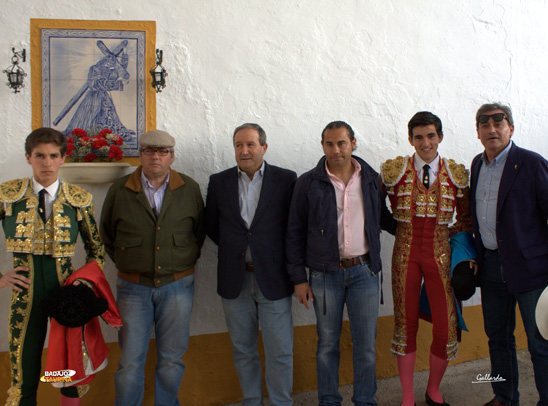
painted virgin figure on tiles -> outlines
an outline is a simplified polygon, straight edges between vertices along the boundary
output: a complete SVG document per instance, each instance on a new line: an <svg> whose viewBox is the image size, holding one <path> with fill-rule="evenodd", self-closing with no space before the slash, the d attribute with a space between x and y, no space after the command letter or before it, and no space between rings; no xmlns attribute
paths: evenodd
<svg viewBox="0 0 548 406"><path fill-rule="evenodd" d="M41 101L42 113L41 121L43 126L53 127L68 136L76 127L86 131L107 128L124 139L124 157L139 156L138 135L146 132L146 110L145 69L146 32L141 30L106 30L41 28L40 33L42 93Z"/></svg>
<svg viewBox="0 0 548 406"><path fill-rule="evenodd" d="M103 55L100 60L89 68L87 81L69 101L53 122L55 126L63 119L76 104L83 95L84 97L63 133L69 136L75 128L90 129L98 127L108 128L122 137L126 141L130 141L135 135L135 131L127 128L123 124L118 114L110 92L117 91L122 92L129 81L130 75L126 68L128 67L129 57L125 50L128 44L127 40L121 41L111 52L102 40L97 40L97 46Z"/></svg>

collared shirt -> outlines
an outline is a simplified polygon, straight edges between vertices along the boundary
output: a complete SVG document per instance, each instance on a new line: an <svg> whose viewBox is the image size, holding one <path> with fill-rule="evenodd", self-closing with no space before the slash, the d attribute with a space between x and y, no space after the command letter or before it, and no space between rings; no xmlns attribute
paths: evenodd
<svg viewBox="0 0 548 406"><path fill-rule="evenodd" d="M496 224L497 202L500 182L504 168L512 143L509 141L509 145L496 157L489 163L487 157L484 151L482 158L482 164L480 167L476 190L476 211L480 234L484 247L491 250L497 249L498 245L496 237Z"/></svg>
<svg viewBox="0 0 548 406"><path fill-rule="evenodd" d="M436 181L437 175L439 171L439 167L440 155L438 154L432 162L428 163L429 167L430 167L429 172L429 184L431 185ZM417 173L418 178L422 181L424 171L424 167L427 163L416 153L414 155L414 167Z"/></svg>
<svg viewBox="0 0 548 406"><path fill-rule="evenodd" d="M33 192L39 197L39 194L42 189L46 189L45 199L45 203L46 219L50 219L49 218L53 210L53 203L56 197L57 193L60 183L58 179L53 183L47 187L44 187L33 178L32 181Z"/></svg>
<svg viewBox="0 0 548 406"><path fill-rule="evenodd" d="M169 182L170 178L170 172L168 172L168 175L164 183L160 188L156 189L151 184L144 174L144 172L141 172L141 183L142 185L150 205L155 214L159 215L161 211L163 200L167 186Z"/></svg>
<svg viewBox="0 0 548 406"><path fill-rule="evenodd" d="M365 209L361 183L361 165L352 157L352 164L354 168L354 172L347 185L329 171L326 160L326 171L334 187L336 196L338 223L338 237L340 258L344 258L355 257L369 253L369 246L365 230Z"/></svg>
<svg viewBox="0 0 548 406"><path fill-rule="evenodd" d="M240 213L243 220L248 228L251 226L258 204L263 182L265 164L263 160L262 166L254 173L252 181L247 174L238 167L238 177ZM246 263L251 263L252 261L249 245L246 251Z"/></svg>

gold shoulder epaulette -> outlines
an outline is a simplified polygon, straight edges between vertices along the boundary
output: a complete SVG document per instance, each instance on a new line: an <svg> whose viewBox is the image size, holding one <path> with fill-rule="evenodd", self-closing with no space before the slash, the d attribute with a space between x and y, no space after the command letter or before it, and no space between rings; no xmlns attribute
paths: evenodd
<svg viewBox="0 0 548 406"><path fill-rule="evenodd" d="M398 156L394 159L388 160L381 165L381 179L384 184L389 187L396 185L400 181L404 174L406 170L409 157Z"/></svg>
<svg viewBox="0 0 548 406"><path fill-rule="evenodd" d="M465 188L469 186L469 170L467 170L463 164L459 164L454 161L455 160L444 158L445 165L449 176L456 187L461 188Z"/></svg>
<svg viewBox="0 0 548 406"><path fill-rule="evenodd" d="M78 186L67 183L63 183L63 189L66 199L68 203L75 207L87 207L91 204L92 198L92 194L82 188Z"/></svg>
<svg viewBox="0 0 548 406"><path fill-rule="evenodd" d="M15 202L19 200L24 196L30 182L30 178L25 178L21 179L16 179L5 182L0 185L0 202L11 203Z"/></svg>

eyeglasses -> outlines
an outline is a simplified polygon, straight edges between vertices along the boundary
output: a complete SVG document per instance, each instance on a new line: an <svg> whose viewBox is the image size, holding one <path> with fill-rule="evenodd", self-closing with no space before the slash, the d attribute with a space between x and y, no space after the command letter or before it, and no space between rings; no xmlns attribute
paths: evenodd
<svg viewBox="0 0 548 406"><path fill-rule="evenodd" d="M486 115L480 115L479 118L479 123L482 124L487 123L491 117L492 119L493 117L494 122L500 122L505 119L507 119L508 122L507 116L503 113L494 113L496 114Z"/></svg>
<svg viewBox="0 0 548 406"><path fill-rule="evenodd" d="M144 148L146 149L141 149L141 152L145 155L149 156L153 156L156 152L159 156L166 156L172 151L168 149L160 149L148 148Z"/></svg>

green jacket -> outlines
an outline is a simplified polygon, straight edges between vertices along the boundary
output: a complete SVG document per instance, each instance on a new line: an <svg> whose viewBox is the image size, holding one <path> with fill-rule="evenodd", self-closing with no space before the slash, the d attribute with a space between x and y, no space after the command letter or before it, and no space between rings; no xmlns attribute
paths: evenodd
<svg viewBox="0 0 548 406"><path fill-rule="evenodd" d="M0 184L0 219L4 227L7 251L14 253L14 266L22 265L18 261L25 261L27 254L36 255L50 255L54 258L60 258L56 263L60 286L73 270L72 259L75 253L77 237L80 233L86 252L86 262L96 261L102 268L104 261L104 250L94 218L94 207L91 194L78 186L61 182L52 209L52 213L45 226L38 214L38 199L33 191L31 178L13 180Z"/></svg>
<svg viewBox="0 0 548 406"><path fill-rule="evenodd" d="M205 238L203 215L203 200L198 184L192 179L171 169L169 182L166 189L159 218L155 217L141 183L141 166L135 172L120 179L111 186L105 199L103 206L100 226L102 238L107 252L120 272L118 276L146 286L160 287L175 281L182 275L192 274Z"/></svg>

